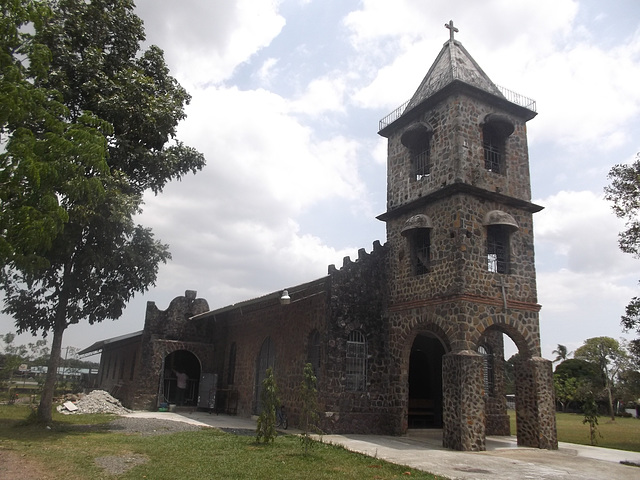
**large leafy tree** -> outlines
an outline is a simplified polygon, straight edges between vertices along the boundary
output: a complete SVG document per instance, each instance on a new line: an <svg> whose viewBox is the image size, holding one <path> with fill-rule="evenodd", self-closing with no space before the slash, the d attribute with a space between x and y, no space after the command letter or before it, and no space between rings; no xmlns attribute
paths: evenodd
<svg viewBox="0 0 640 480"><path fill-rule="evenodd" d="M1 157L3 172L0 185L3 205L0 227L11 234L3 247L2 286L5 292L5 311L14 317L19 332L53 334L49 367L38 414L40 421L49 422L64 330L70 325L86 319L90 324L120 317L127 301L137 292L143 292L155 283L159 264L170 258L168 247L155 239L151 231L135 223L133 217L141 211L142 195L147 189L159 194L167 182L204 167L203 155L175 140L177 123L185 117L184 108L191 98L170 74L158 47L139 52L145 32L130 0L73 0L39 1L1 0L4 10L14 13L15 22L5 22L13 33L3 35L3 56L17 72L15 81L5 82L27 91L24 112L13 118L2 118L8 148ZM47 198L46 205L38 204L38 198ZM47 222L33 221L43 217ZM12 110L11 98L6 102Z"/></svg>
<svg viewBox="0 0 640 480"><path fill-rule="evenodd" d="M616 215L626 221L625 230L619 234L619 247L623 252L631 254L640 259L640 152L633 163L627 164L615 165L608 174L611 184L605 188L605 198L613 203L613 209ZM627 330L635 329L640 334L640 295L631 299L621 320L623 327Z"/></svg>
<svg viewBox="0 0 640 480"><path fill-rule="evenodd" d="M584 341L584 344L575 351L574 357L591 363L597 366L608 397L609 412L612 422L615 418L613 404L613 391L618 375L628 367L628 356L625 350L616 339L608 337L594 337Z"/></svg>

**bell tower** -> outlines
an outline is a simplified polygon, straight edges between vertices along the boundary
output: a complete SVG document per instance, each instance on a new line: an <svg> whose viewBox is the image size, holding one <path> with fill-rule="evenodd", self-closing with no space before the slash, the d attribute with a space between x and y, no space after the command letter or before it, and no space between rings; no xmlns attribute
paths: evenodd
<svg viewBox="0 0 640 480"><path fill-rule="evenodd" d="M509 435L503 368L503 334L508 335L518 347L520 360L516 368L518 444L543 448L557 448L551 363L541 358L534 253L532 215L543 208L531 202L526 123L537 115L534 101L496 86L454 36L458 29L449 21L450 36L412 98L380 122L380 134L388 139L387 190L387 211L377 218L386 223L389 258L389 311L392 356L403 359L397 371L397 403L404 405L399 431L406 431L414 418L428 414L443 428L443 446L459 450L485 450L485 434ZM418 348L432 350L428 357L433 364L435 341L442 373L436 388L418 390L410 384L409 373L424 368L413 364ZM412 378L424 379L428 376L412 373Z"/></svg>

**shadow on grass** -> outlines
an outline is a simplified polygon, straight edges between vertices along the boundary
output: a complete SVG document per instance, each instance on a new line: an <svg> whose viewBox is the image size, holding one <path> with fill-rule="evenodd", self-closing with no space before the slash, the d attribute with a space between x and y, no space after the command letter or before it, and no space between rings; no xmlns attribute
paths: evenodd
<svg viewBox="0 0 640 480"><path fill-rule="evenodd" d="M50 440L53 436L68 435L83 435L89 433L106 433L112 430L109 423L115 420L115 416L97 415L85 415L84 418L65 416L55 412L53 416L54 420L51 424L46 424L39 421L35 409L28 406L10 405L2 405L0 409L0 438L8 440L17 440L34 442Z"/></svg>

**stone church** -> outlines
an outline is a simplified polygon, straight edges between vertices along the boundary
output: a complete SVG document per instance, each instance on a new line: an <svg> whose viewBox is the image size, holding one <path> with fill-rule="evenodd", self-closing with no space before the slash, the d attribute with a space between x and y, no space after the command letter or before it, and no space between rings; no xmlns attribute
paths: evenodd
<svg viewBox="0 0 640 480"><path fill-rule="evenodd" d="M282 402L294 427L300 412L299 388L305 363L311 363L317 376L323 432L403 435L411 428L442 428L443 446L457 450L485 450L485 435L510 435L505 388L503 335L511 337L520 354L514 370L518 445L548 449L557 449L554 395L551 362L541 358L532 215L543 208L531 202L526 122L536 117L535 102L495 85L459 42L449 22L450 36L411 99L380 122L379 134L388 139L387 210L377 218L386 223L387 243L374 242L370 254L361 248L356 259L345 258L341 267L329 266L327 276L257 298L213 310L191 290L173 300L165 312L148 302L144 331L102 341L85 349L83 353L102 352L97 387L108 390L128 407L151 410L176 401L176 371L189 374L186 402L190 405L243 416L259 413L259 394L267 367L273 368Z"/></svg>

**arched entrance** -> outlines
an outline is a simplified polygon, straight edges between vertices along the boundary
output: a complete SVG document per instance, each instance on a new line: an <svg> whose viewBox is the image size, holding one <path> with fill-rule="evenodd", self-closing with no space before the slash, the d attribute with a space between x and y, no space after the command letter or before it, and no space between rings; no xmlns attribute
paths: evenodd
<svg viewBox="0 0 640 480"><path fill-rule="evenodd" d="M165 357L164 364L163 393L165 402L172 404L196 406L198 399L198 387L201 374L201 368L199 359L192 353L186 350L178 350L169 354ZM178 389L178 376L185 373L187 377L185 389Z"/></svg>
<svg viewBox="0 0 640 480"><path fill-rule="evenodd" d="M507 402L507 392L514 394L513 375L507 371L507 364L505 358L504 339L505 333L498 327L491 327L485 331L480 340L477 351L482 357L485 410L485 434L507 436L511 435L510 424L510 417Z"/></svg>
<svg viewBox="0 0 640 480"><path fill-rule="evenodd" d="M409 364L408 424L408 428L442 428L442 360L445 350L439 339L433 336L423 335L417 335L411 349Z"/></svg>

